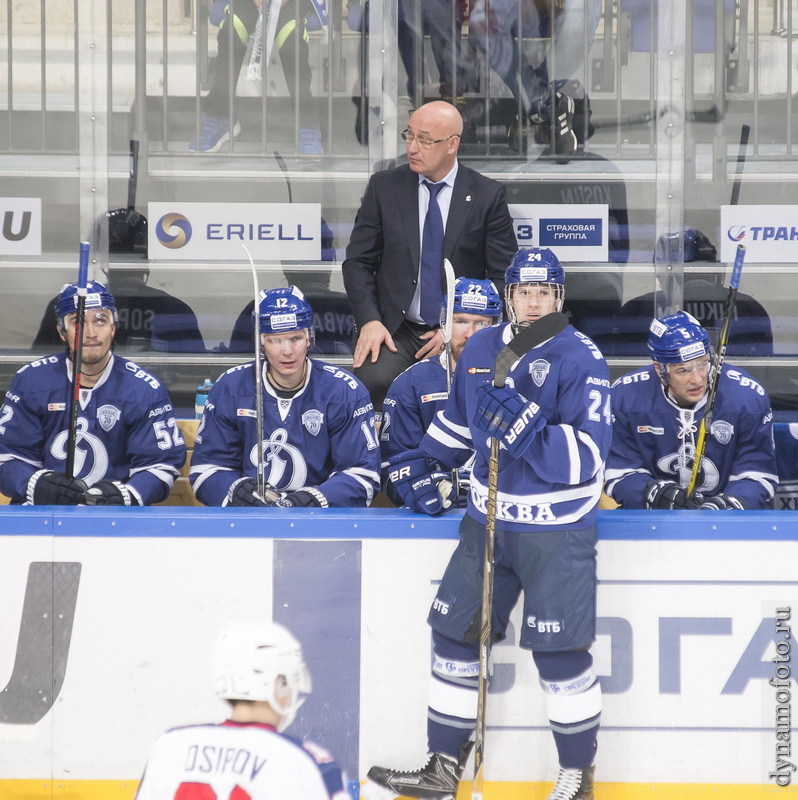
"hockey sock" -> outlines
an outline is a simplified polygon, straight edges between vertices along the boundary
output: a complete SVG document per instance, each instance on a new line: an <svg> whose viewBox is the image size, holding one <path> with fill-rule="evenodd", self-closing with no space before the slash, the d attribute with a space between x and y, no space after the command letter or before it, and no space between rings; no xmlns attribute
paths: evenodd
<svg viewBox="0 0 798 800"><path fill-rule="evenodd" d="M432 669L430 685L428 716L428 747L430 752L441 753L458 760L461 750L475 729L476 720L479 666L476 645L463 644L433 631L432 636Z"/></svg>
<svg viewBox="0 0 798 800"><path fill-rule="evenodd" d="M541 685L546 695L547 712L558 753L560 766L567 768L584 768L591 765L594 759L601 712L601 690L598 680L592 671L592 655L586 650L558 653L532 653L539 672Z"/></svg>

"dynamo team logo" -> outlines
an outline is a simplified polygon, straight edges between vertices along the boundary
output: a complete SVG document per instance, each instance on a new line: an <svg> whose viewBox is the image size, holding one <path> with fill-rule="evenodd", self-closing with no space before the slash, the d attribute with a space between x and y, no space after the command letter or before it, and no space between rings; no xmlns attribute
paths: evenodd
<svg viewBox="0 0 798 800"><path fill-rule="evenodd" d="M738 226L733 226L728 229L727 235L730 240L734 242L739 242L745 238L746 234L746 230L745 226L737 225Z"/></svg>
<svg viewBox="0 0 798 800"><path fill-rule="evenodd" d="M161 217L155 227L156 238L165 247L172 249L178 249L183 247L190 241L192 234L192 227L189 221L184 215L177 213L168 213Z"/></svg>

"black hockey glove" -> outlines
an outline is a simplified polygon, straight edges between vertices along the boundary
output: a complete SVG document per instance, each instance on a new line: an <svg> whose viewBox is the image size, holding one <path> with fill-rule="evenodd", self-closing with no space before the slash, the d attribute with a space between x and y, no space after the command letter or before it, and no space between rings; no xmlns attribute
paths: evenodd
<svg viewBox="0 0 798 800"><path fill-rule="evenodd" d="M107 506L139 506L138 500L134 494L124 483L117 481L106 480L97 482L84 493L84 501L86 505Z"/></svg>
<svg viewBox="0 0 798 800"><path fill-rule="evenodd" d="M233 483L228 492L226 505L230 506L245 507L265 507L274 505L280 498L279 494L270 484L265 484L264 489L264 498L257 496L257 483L256 478L246 478L242 478Z"/></svg>
<svg viewBox="0 0 798 800"><path fill-rule="evenodd" d="M661 509L665 510L680 509L697 509L703 497L698 494L688 500L687 489L672 481L656 480L648 483L645 490L644 499L644 508L649 509Z"/></svg>
<svg viewBox="0 0 798 800"><path fill-rule="evenodd" d="M63 473L43 469L34 473L29 480L26 489L26 499L28 504L37 505L79 505L84 503L84 493L87 487L85 482L79 479L69 478Z"/></svg>
<svg viewBox="0 0 798 800"><path fill-rule="evenodd" d="M405 505L415 512L436 515L452 507L455 497L449 473L444 472L438 462L429 458L422 450L414 449L397 455L388 461L388 479Z"/></svg>
<svg viewBox="0 0 798 800"><path fill-rule="evenodd" d="M747 504L739 498L726 494L720 494L709 497L704 497L698 508L706 510L744 510L748 508Z"/></svg>
<svg viewBox="0 0 798 800"><path fill-rule="evenodd" d="M306 487L287 494L281 499L276 501L274 505L280 507L318 507L325 508L330 507L326 498L316 487Z"/></svg>
<svg viewBox="0 0 798 800"><path fill-rule="evenodd" d="M500 440L512 457L518 457L526 451L537 434L546 424L546 419L540 415L540 407L535 403L524 399L515 389L507 387L498 388L487 383L477 388L477 407L472 423L479 429Z"/></svg>

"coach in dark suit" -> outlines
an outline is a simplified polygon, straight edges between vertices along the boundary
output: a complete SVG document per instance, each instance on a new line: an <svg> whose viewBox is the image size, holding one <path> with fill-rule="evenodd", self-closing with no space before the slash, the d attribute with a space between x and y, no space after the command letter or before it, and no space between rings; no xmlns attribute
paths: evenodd
<svg viewBox="0 0 798 800"><path fill-rule="evenodd" d="M438 100L422 106L411 115L406 133L408 165L377 173L370 179L359 209L342 269L346 291L358 331L353 363L356 375L367 387L378 411L393 378L416 361L442 351L443 335L428 309L434 293L438 310L444 291L443 258L451 260L456 275L492 280L502 290L504 272L518 248L503 186L458 163L457 156L463 120L454 105ZM427 236L428 216L432 203L437 203L440 214L442 248L435 254ZM431 285L422 268L432 258L436 273L434 291L421 292Z"/></svg>

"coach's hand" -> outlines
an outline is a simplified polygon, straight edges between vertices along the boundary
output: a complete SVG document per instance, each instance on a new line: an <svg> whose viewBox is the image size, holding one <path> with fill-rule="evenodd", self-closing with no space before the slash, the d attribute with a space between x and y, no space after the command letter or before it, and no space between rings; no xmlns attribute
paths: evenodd
<svg viewBox="0 0 798 800"><path fill-rule="evenodd" d="M676 509L697 509L704 498L697 493L693 498L688 498L687 489L672 481L662 480L654 480L647 484L644 494L644 508L649 509L671 510Z"/></svg>
<svg viewBox="0 0 798 800"><path fill-rule="evenodd" d="M63 473L43 469L34 473L29 480L26 489L26 499L28 504L37 505L79 505L84 503L84 493L87 487L86 483L80 479L70 478Z"/></svg>
<svg viewBox="0 0 798 800"><path fill-rule="evenodd" d="M415 449L397 455L388 462L388 481L407 507L416 512L436 515L452 507L455 499L455 494L450 478L450 473L444 472L439 462L429 458L422 450Z"/></svg>
<svg viewBox="0 0 798 800"><path fill-rule="evenodd" d="M473 420L475 426L489 435L499 439L512 457L518 457L526 451L539 431L545 426L547 421L540 413L540 407L535 403L524 399L513 387L495 387L491 384L485 384L477 388L477 407Z"/></svg>
<svg viewBox="0 0 798 800"><path fill-rule="evenodd" d="M105 480L96 483L84 493L84 503L88 505L107 506L111 505L116 506L138 506L139 502L135 495L126 484L118 481Z"/></svg>

